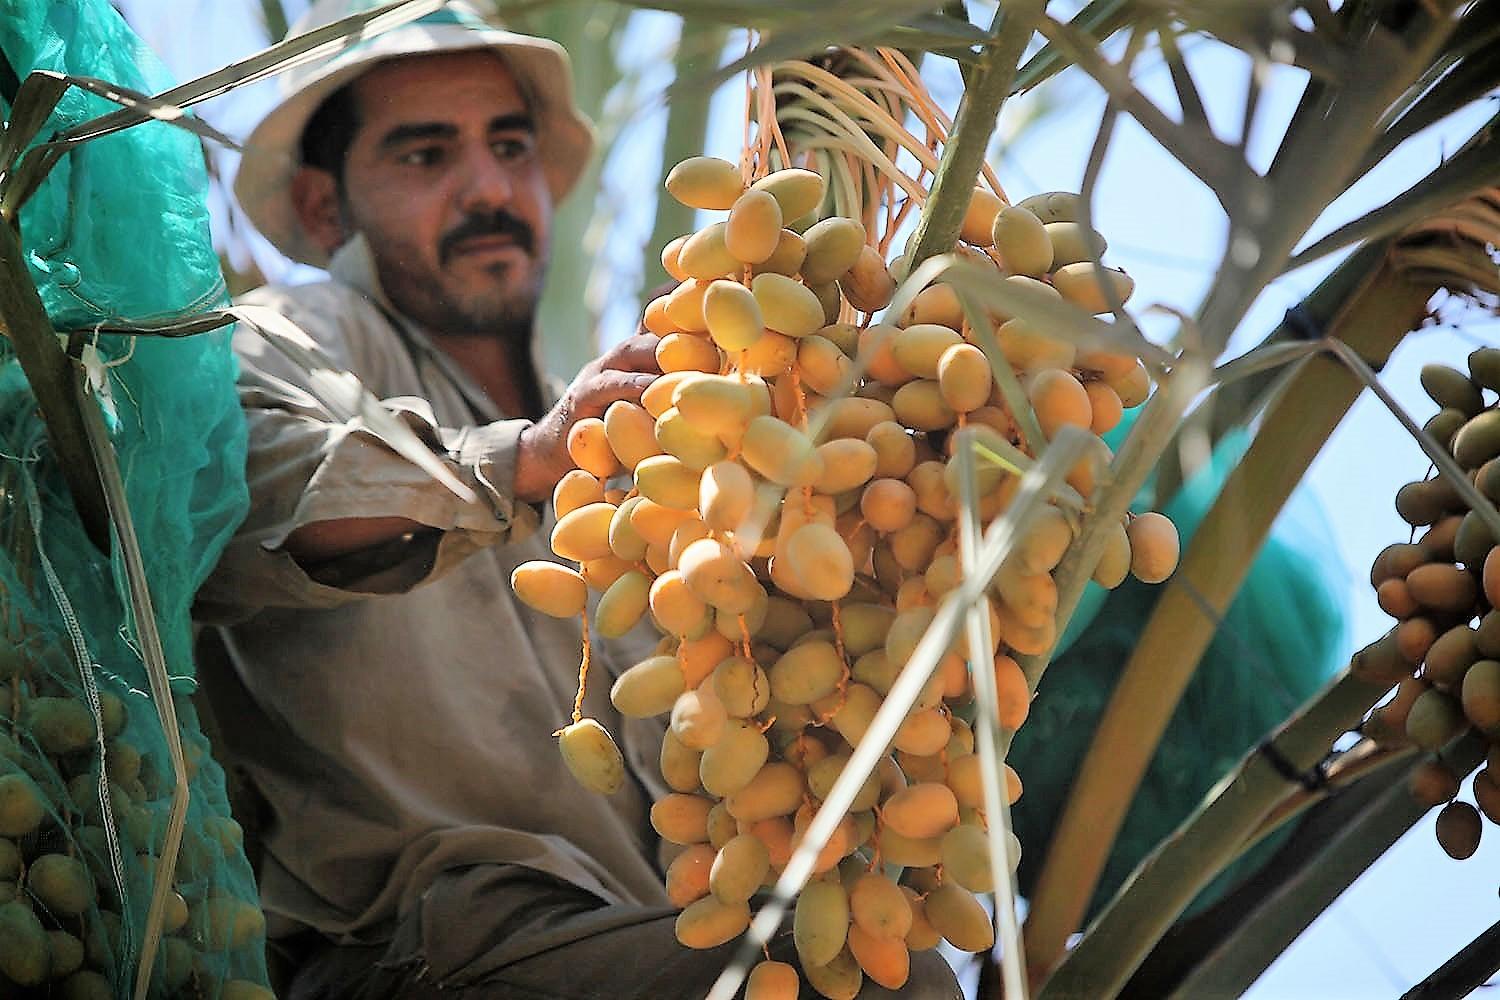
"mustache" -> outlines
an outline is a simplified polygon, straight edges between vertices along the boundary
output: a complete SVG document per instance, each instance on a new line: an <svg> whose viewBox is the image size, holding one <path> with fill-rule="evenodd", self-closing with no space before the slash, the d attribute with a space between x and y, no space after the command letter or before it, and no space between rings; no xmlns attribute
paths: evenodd
<svg viewBox="0 0 1500 1000"><path fill-rule="evenodd" d="M490 214L469 216L442 237L438 246L440 262L446 263L462 241L478 237L499 236L509 238L528 254L534 254L534 231L526 222L504 211L498 211Z"/></svg>

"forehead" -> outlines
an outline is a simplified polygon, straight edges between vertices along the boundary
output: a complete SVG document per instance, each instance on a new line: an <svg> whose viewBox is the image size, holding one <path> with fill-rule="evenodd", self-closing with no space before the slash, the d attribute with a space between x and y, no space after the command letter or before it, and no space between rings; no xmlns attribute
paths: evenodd
<svg viewBox="0 0 1500 1000"><path fill-rule="evenodd" d="M378 131L378 126L407 121L458 122L470 118L486 122L497 116L527 111L527 102L511 72L499 56L491 52L478 50L407 57L382 63L353 81L352 90L358 111L361 131Z"/></svg>

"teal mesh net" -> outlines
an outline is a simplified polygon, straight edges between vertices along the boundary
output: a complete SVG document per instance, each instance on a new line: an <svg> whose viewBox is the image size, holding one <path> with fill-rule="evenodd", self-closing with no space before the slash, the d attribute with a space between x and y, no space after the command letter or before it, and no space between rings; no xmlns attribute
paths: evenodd
<svg viewBox="0 0 1500 1000"><path fill-rule="evenodd" d="M1179 703L1128 813L1089 908L1090 918L1106 903L1140 861L1189 814L1239 759L1323 685L1341 665L1345 638L1345 597L1350 585L1348 572L1329 551L1330 529L1314 496L1305 488L1293 493ZM1109 593L1090 583L1094 596L1068 630L1070 644L1046 672L1026 723L1018 732L1008 758L1025 782L1025 793L1012 809L1016 832L1026 846L1018 876L1024 894L1032 889L1071 785L1118 678L1163 588L1131 580ZM1165 510L1187 543L1250 442L1247 432L1223 438L1209 461L1172 499ZM1199 895L1191 910L1201 909L1262 863L1283 839L1273 835L1242 857ZM1129 428L1125 423L1110 438L1113 447Z"/></svg>
<svg viewBox="0 0 1500 1000"><path fill-rule="evenodd" d="M105 556L91 545L73 507L20 365L7 342L0 342L0 836L0 996L131 997L148 930L147 914L175 781L158 707L152 698L119 548ZM188 697L195 687L189 609L194 593L246 510L244 427L234 391L235 366L226 330L178 340L90 334L108 367L106 417L145 561L186 757L191 802L149 990L152 997L267 997L263 921L238 829L229 814L222 772L214 763ZM56 329L92 331L104 323L160 320L227 303L219 262L209 241L204 160L195 136L153 121L81 145L64 156L19 215L25 264ZM14 84L36 69L100 78L146 93L166 89L166 73L105 0L5 0L0 25L4 117L11 119ZM118 106L70 88L40 133L42 139Z"/></svg>

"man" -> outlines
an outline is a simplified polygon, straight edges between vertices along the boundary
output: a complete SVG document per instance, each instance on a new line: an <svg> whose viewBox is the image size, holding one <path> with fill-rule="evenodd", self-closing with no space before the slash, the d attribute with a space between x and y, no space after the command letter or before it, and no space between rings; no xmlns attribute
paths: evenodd
<svg viewBox="0 0 1500 1000"><path fill-rule="evenodd" d="M648 808L663 788L656 773L661 724L621 719L609 703L607 675L590 685L584 709L617 736L632 780L615 796L589 794L572 781L549 734L569 719L581 646L577 624L538 616L512 597L507 580L517 563L547 556L544 503L571 463L564 448L568 427L619 399L636 400L658 371L649 334L627 340L584 368L550 409L532 357L533 317L547 259L552 209L583 171L592 143L588 123L573 106L566 55L553 43L492 29L457 3L289 76L283 101L250 136L235 188L251 220L289 257L330 269L327 283L260 290L249 298L286 314L432 443L483 501L467 504L356 426L334 421L307 391L307 379L246 330L236 336L250 436L251 515L199 597L202 614L221 622L226 664L206 679L226 744L270 807L260 881L271 934L300 950L289 997L701 997L728 959L728 949L694 953L675 944ZM348 0L322 0L296 31L348 14ZM595 669L616 673L635 658L604 646ZM934 966L935 996L956 996L950 972Z"/></svg>

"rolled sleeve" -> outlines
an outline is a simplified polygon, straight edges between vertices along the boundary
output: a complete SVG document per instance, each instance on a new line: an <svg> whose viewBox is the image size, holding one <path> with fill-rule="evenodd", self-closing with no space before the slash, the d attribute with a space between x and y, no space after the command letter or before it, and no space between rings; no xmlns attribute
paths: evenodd
<svg viewBox="0 0 1500 1000"><path fill-rule="evenodd" d="M479 499L471 502L457 495L415 464L402 457L358 420L329 427L316 464L289 520L269 544L278 548L292 532L306 524L345 518L403 517L441 530L473 533L489 541L521 541L535 530L540 520L537 508L514 499L512 492L519 439L532 421L506 420L472 427L446 428L437 426L425 401L404 397L383 401L384 406L411 428Z"/></svg>
<svg viewBox="0 0 1500 1000"><path fill-rule="evenodd" d="M412 395L390 396L381 404L408 426L477 497L466 501L392 448L357 418L340 422L315 398L304 375L252 333L240 331L235 342L241 361L240 394L250 433L246 476L251 493L251 513L199 594L199 616L218 621L243 619L266 607L332 607L368 596L403 592L440 576L483 547L523 540L539 528L541 511L512 497L517 450L529 420L505 420L469 427L441 427L428 400ZM284 551L287 538L302 526L327 521L396 516L428 526L441 534L421 533L349 557L353 571L324 574L330 563L309 571ZM291 318L311 334L339 366L359 372L369 385L381 381L380 359L358 358L344 330L317 327L318 318L288 307ZM330 575L339 580L338 587L322 582Z"/></svg>
<svg viewBox="0 0 1500 1000"><path fill-rule="evenodd" d="M478 487L488 499L496 518L507 526L510 541L518 542L534 533L542 520L539 506L517 500L514 493L514 478L521 434L533 424L530 420L502 420L502 421L459 429L449 447L449 453L464 471L465 477Z"/></svg>

